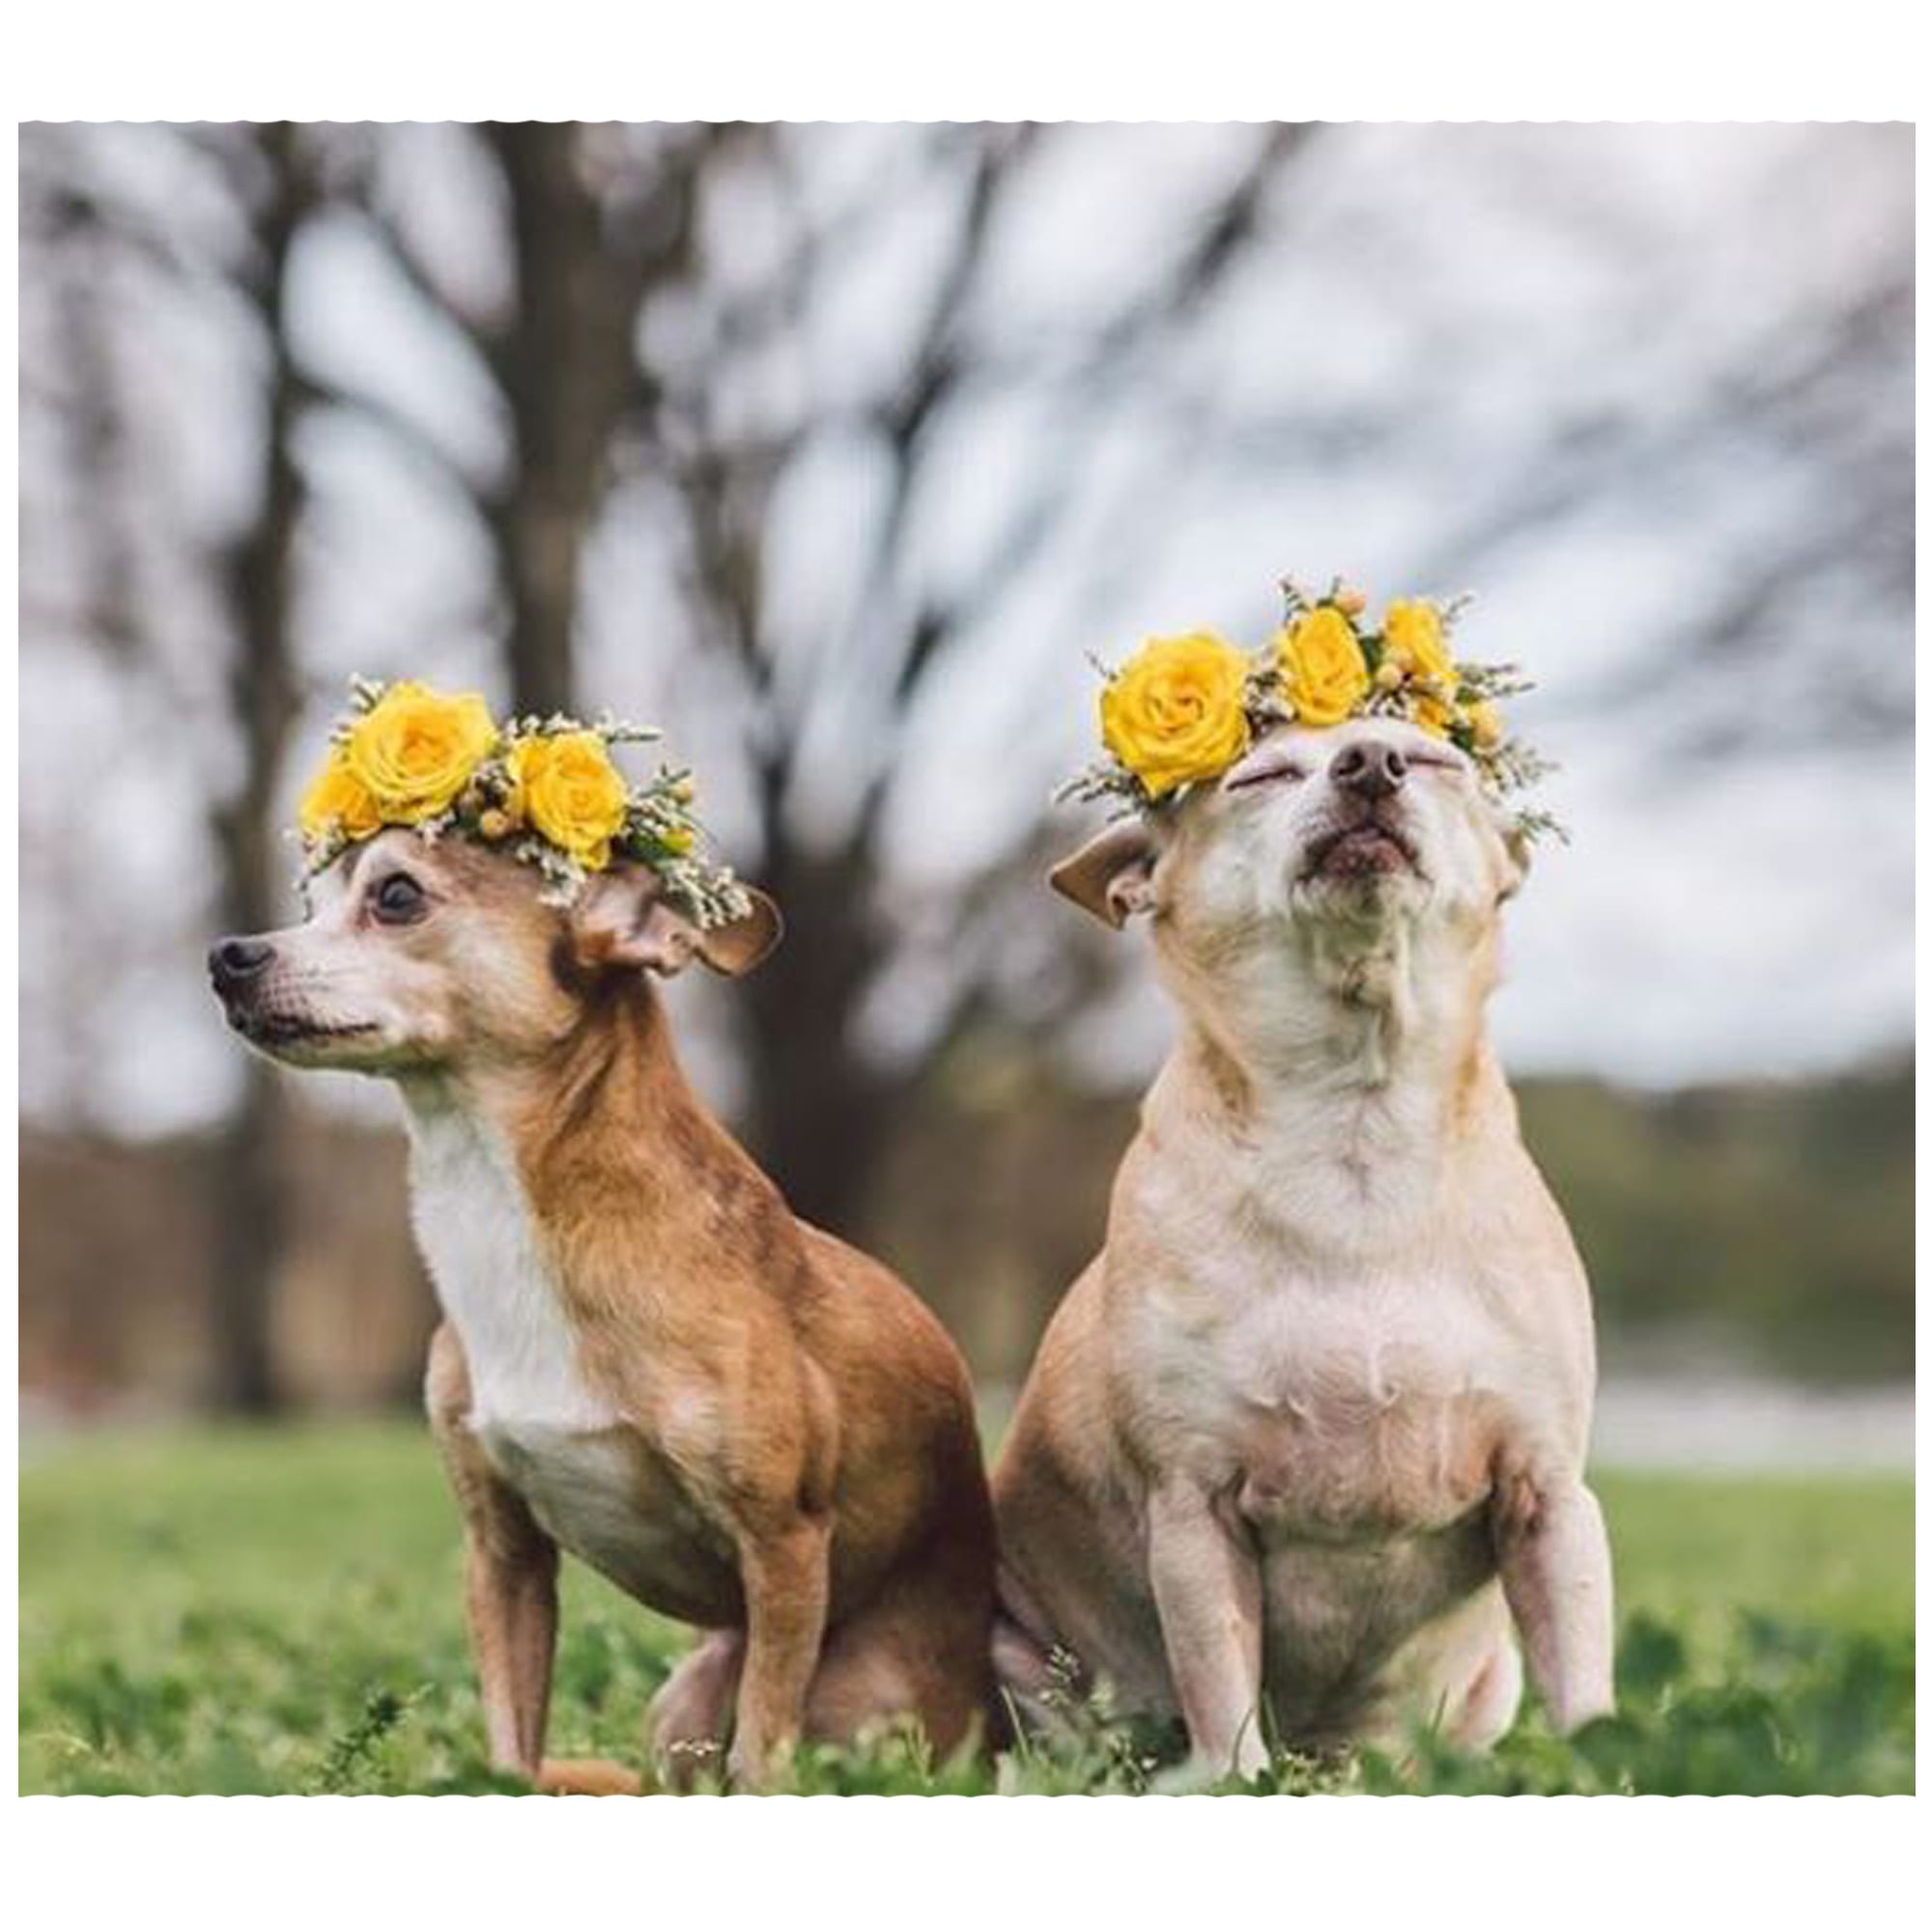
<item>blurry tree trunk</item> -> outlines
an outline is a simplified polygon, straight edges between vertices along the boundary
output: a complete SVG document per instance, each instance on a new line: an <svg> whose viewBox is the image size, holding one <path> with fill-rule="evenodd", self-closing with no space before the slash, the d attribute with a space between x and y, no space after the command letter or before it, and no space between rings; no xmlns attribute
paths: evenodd
<svg viewBox="0 0 1932 1932"><path fill-rule="evenodd" d="M754 1076L746 1124L748 1140L781 1187L794 1212L836 1233L854 1236L902 1094L903 1081L854 1050L852 1018L880 963L880 945L865 915L873 870L867 851L852 846L823 857L800 849L774 817L759 878L786 914L786 939L740 987L748 1064Z"/></svg>
<svg viewBox="0 0 1932 1932"><path fill-rule="evenodd" d="M304 492L292 446L302 392L291 358L284 313L288 254L315 192L296 131L285 122L255 130L248 158L261 172L252 213L254 252L243 276L243 291L257 314L269 359L262 482L254 521L234 539L222 560L235 635L228 671L230 709L242 750L242 776L234 792L212 809L212 828L221 865L223 925L228 932L256 932L275 923L286 854L272 826L273 793L299 702L291 628L294 554ZM265 1414L281 1404L271 1347L273 1287L288 1236L286 1101L271 1068L251 1055L242 1098L223 1127L215 1214L216 1401L226 1409Z"/></svg>
<svg viewBox="0 0 1932 1932"><path fill-rule="evenodd" d="M516 283L515 307L486 350L510 417L516 452L508 482L487 510L509 611L507 656L514 709L538 714L574 710L574 653L582 552L607 484L614 440L637 405L640 384L635 341L640 306L649 288L681 266L689 233L695 175L685 156L673 154L628 217L613 209L585 167L581 123L489 123L483 129L506 185Z"/></svg>
<svg viewBox="0 0 1932 1932"><path fill-rule="evenodd" d="M796 727L777 714L776 676L767 653L759 547L775 470L769 449L711 447L681 475L691 547L715 632L737 657L765 714L753 743L765 840L758 878L785 911L786 939L742 989L751 1088L747 1135L799 1214L842 1235L858 1235L887 1145L918 1091L918 1069L879 1065L858 1046L855 1022L893 943L877 903L879 819L892 775L890 764L871 778L842 837L830 847L809 841L787 808ZM873 415L890 484L876 537L867 608L893 606L903 538L927 469L935 424L976 374L975 354L959 327L979 286L998 214L1038 135L1031 126L993 126L938 137L964 146L962 212L951 251L938 266L900 380ZM1096 342L1087 382L1097 398L1144 341L1175 326L1224 279L1254 240L1264 198L1309 130L1280 126L1262 131L1248 163L1204 218L1181 258ZM1064 478L1059 466L1079 463L1082 441L1071 436L1043 461L980 577L907 607L886 661L866 668L890 703L889 732L911 711L971 620L997 597L1051 526ZM951 1020L953 1035L977 1009L977 988L966 987Z"/></svg>

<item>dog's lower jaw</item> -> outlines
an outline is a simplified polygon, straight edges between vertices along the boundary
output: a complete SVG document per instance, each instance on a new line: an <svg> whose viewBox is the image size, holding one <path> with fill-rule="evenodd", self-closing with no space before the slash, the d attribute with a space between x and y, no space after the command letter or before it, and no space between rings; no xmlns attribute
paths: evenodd
<svg viewBox="0 0 1932 1932"><path fill-rule="evenodd" d="M227 1022L253 1052L294 1070L338 1071L393 1079L432 1067L438 1044L429 1037L404 1037L388 1018L330 1018L295 1009L271 1009L256 1013L230 1008Z"/></svg>

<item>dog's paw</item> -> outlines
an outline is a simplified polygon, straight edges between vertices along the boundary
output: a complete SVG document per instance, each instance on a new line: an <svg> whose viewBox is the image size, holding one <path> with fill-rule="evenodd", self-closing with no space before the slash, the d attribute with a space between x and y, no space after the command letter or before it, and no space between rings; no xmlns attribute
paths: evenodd
<svg viewBox="0 0 1932 1932"><path fill-rule="evenodd" d="M665 1792L683 1795L702 1790L722 1788L725 1776L726 1746L723 1740L680 1738L653 1746L652 1758L653 1773L658 1787Z"/></svg>
<svg viewBox="0 0 1932 1932"><path fill-rule="evenodd" d="M548 1759L542 1764L535 1781L537 1790L547 1795L606 1797L642 1795L642 1781L638 1774L609 1759Z"/></svg>

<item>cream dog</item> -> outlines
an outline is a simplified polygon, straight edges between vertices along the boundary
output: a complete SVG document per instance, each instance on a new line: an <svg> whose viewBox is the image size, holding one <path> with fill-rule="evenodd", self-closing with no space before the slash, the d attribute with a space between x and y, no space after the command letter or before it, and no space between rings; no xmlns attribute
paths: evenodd
<svg viewBox="0 0 1932 1932"><path fill-rule="evenodd" d="M560 1546L647 1605L710 1631L656 1699L651 1729L661 1771L712 1763L727 1742L734 1779L756 1786L798 1737L847 1740L892 1719L916 1719L938 1752L951 1752L991 1718L992 1523L964 1364L933 1316L884 1267L789 1214L777 1190L696 1098L679 1068L651 978L697 958L731 975L751 967L777 939L777 913L760 895L733 924L701 931L668 904L650 868L633 862L597 875L573 913L547 905L534 868L469 840L389 829L348 852L324 883L329 900L307 925L215 946L210 969L232 1022L253 1046L292 1065L355 1068L397 1083L411 1129L415 1227L446 1319L432 1347L427 1404L468 1531L469 1616L493 1762L559 1791L636 1788L620 1768L544 1759Z"/></svg>
<svg viewBox="0 0 1932 1932"><path fill-rule="evenodd" d="M1150 913L1159 974L1183 1015L1179 1039L1151 1091L1114 1188L1104 1249L1057 1311L1019 1406L995 1481L1004 1613L995 1658L1010 1696L1037 1710L1062 1648L1127 1712L1183 1719L1198 1767L1253 1775L1275 1744L1318 1749L1356 1741L1399 1745L1416 1722L1480 1748L1510 1727L1522 1688L1512 1620L1553 1721L1566 1731L1611 1708L1611 1582L1605 1526L1582 1477L1595 1375L1587 1282L1563 1220L1520 1140L1514 1103L1485 1037L1484 1005L1497 976L1499 908L1520 880L1521 856L1462 753L1403 721L1367 718L1323 730L1282 726L1178 807L1104 833L1054 872L1057 889L1112 924Z"/></svg>

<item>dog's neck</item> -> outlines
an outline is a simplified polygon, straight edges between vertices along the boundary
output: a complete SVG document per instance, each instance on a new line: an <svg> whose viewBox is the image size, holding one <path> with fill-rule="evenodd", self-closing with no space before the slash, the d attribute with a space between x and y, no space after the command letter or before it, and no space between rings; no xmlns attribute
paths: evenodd
<svg viewBox="0 0 1932 1932"><path fill-rule="evenodd" d="M676 1056L661 1003L642 980L617 980L587 1004L579 1024L544 1056L410 1077L401 1087L419 1146L427 1133L469 1130L495 1150L504 1188L516 1190L567 1294L600 1299L625 1281L687 1279L749 1265L750 1249L796 1239L793 1222L775 1187L693 1092Z"/></svg>
<svg viewBox="0 0 1932 1932"><path fill-rule="evenodd" d="M1494 939L1415 920L1295 922L1264 948L1249 948L1219 962L1211 977L1171 968L1166 976L1182 1008L1183 1029L1148 1102L1151 1125L1183 1122L1261 1162L1264 1187L1278 1166L1311 1177L1326 1172L1342 1194L1389 1202L1425 1199L1463 1151L1508 1126L1511 1102L1486 1037L1484 1007L1494 977Z"/></svg>

